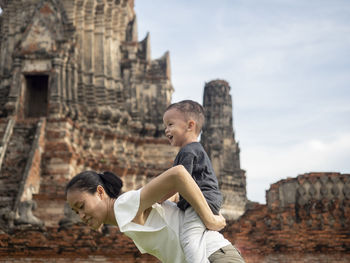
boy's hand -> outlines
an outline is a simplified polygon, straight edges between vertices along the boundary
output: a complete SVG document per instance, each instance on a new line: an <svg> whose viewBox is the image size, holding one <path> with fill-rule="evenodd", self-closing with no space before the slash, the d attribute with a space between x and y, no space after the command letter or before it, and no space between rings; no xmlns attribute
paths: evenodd
<svg viewBox="0 0 350 263"><path fill-rule="evenodd" d="M213 215L213 219L212 222L206 224L206 226L209 230L218 231L222 230L226 225L226 221L224 217L220 214L218 215Z"/></svg>
<svg viewBox="0 0 350 263"><path fill-rule="evenodd" d="M180 194L176 193L175 194L167 199L168 200L175 203L179 202L179 195Z"/></svg>
<svg viewBox="0 0 350 263"><path fill-rule="evenodd" d="M161 204L162 203L166 200L168 200L174 202L178 202L178 195L177 191L173 191L171 192L166 195L160 200L157 202Z"/></svg>

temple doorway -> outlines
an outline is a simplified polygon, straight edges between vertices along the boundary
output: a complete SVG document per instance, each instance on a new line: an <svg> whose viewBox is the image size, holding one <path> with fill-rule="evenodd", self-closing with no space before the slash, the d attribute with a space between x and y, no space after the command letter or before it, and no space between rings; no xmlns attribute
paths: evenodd
<svg viewBox="0 0 350 263"><path fill-rule="evenodd" d="M29 75L25 77L26 81L25 109L25 116L31 118L42 117L47 116L48 102L48 75Z"/></svg>

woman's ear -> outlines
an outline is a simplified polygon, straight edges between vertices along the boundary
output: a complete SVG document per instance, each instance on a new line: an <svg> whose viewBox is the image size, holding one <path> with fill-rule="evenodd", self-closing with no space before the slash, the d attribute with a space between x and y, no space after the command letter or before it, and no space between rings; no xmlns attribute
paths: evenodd
<svg viewBox="0 0 350 263"><path fill-rule="evenodd" d="M98 196L102 199L104 196L105 192L104 188L100 185L98 185L97 188L97 192Z"/></svg>

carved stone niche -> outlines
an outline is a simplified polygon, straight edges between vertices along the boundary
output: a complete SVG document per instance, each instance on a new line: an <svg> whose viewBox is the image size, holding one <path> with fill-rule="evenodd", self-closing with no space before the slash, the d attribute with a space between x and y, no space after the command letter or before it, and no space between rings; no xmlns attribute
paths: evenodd
<svg viewBox="0 0 350 263"><path fill-rule="evenodd" d="M280 187L280 205L283 207L287 206L291 204L295 204L296 202L296 191L298 187L298 185L296 182L292 181L284 184Z"/></svg>
<svg viewBox="0 0 350 263"><path fill-rule="evenodd" d="M296 202L298 205L302 207L303 206L307 203L308 198L307 197L307 193L303 185L299 185L298 189L297 187L296 196Z"/></svg>
<svg viewBox="0 0 350 263"><path fill-rule="evenodd" d="M14 221L16 225L27 224L33 225L36 226L40 226L40 227L44 226L44 222L38 218L33 215L32 211L36 209L37 205L35 201L33 200L26 200L28 201L24 201L19 204L18 212L18 216Z"/></svg>

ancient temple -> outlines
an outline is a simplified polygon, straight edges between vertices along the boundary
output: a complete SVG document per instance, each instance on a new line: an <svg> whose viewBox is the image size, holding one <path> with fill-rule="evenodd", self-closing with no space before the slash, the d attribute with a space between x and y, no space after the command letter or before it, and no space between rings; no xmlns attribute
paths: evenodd
<svg viewBox="0 0 350 263"><path fill-rule="evenodd" d="M57 225L57 219L62 215L64 202L63 191L65 183L71 176L84 169L111 170L122 176L127 189L140 186L149 178L159 173L170 166L176 149L170 148L163 136L162 112L170 102L173 89L170 78L169 54L165 53L161 58L151 60L149 34L141 41L137 41L137 21L132 1L101 1L91 0L81 1L36 0L32 1L2 1L0 55L0 134L2 139L0 164L1 168L0 184L2 189L1 194L0 210L9 224L18 223L28 215L28 211L17 210L26 202L26 207L32 207L33 200L37 203L36 218L28 219L51 225Z"/></svg>
<svg viewBox="0 0 350 263"><path fill-rule="evenodd" d="M206 114L205 125L201 137L201 142L206 150L213 164L214 170L220 182L220 188L224 197L224 204L221 211L227 219L235 219L244 213L247 201L246 188L246 182L245 171L240 168L240 149L238 143L236 142L233 128L232 105L232 99L230 93L230 86L225 80L214 80L205 84L204 91L203 104Z"/></svg>

